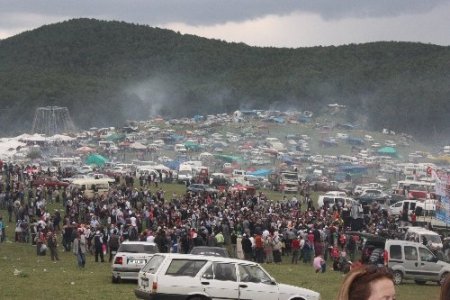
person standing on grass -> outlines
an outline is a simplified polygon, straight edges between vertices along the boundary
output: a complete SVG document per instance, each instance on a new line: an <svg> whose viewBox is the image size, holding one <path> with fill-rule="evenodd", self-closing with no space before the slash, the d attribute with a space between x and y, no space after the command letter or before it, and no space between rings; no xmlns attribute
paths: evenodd
<svg viewBox="0 0 450 300"><path fill-rule="evenodd" d="M293 264L297 264L298 263L298 259L300 255L300 241L301 237L300 236L297 238L293 239L291 243L292 257L291 263Z"/></svg>
<svg viewBox="0 0 450 300"><path fill-rule="evenodd" d="M95 262L99 262L98 261L100 255L100 257L101 262L104 262L103 245L103 233L99 230L97 230L94 237L94 241L95 257Z"/></svg>
<svg viewBox="0 0 450 300"><path fill-rule="evenodd" d="M54 232L49 231L47 234L47 247L49 248L50 252L51 260L56 262L57 261L59 260L57 249L57 242L56 233Z"/></svg>
<svg viewBox="0 0 450 300"><path fill-rule="evenodd" d="M85 268L86 258L86 244L87 246L86 238L84 234L83 230L78 230L77 235L78 236L74 239L73 246L73 252L77 259L78 266L81 268Z"/></svg>
<svg viewBox="0 0 450 300"><path fill-rule="evenodd" d="M0 243L4 241L5 239L5 226L3 222L2 215L0 215Z"/></svg>
<svg viewBox="0 0 450 300"><path fill-rule="evenodd" d="M116 254L120 244L120 237L117 232L117 229L113 229L113 231L110 237L108 242L109 246L109 249L110 253L109 262L112 262L112 260L115 254Z"/></svg>

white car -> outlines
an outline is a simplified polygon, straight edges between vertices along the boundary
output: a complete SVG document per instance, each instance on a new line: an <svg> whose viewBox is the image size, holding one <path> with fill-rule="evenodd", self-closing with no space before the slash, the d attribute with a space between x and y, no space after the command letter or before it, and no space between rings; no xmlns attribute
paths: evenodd
<svg viewBox="0 0 450 300"><path fill-rule="evenodd" d="M112 269L112 283L119 283L122 279L127 280L137 280L139 271L150 259L154 254L158 252L158 248L155 243L139 241L124 241L119 247L117 252L113 260Z"/></svg>
<svg viewBox="0 0 450 300"><path fill-rule="evenodd" d="M175 299L203 300L210 299L244 299L285 300L295 299L300 300L320 300L320 294L308 289L277 283L259 264L249 261L221 257L194 255L172 254L159 254L154 255L138 274L138 286L135 290L136 297L140 299L164 299L168 298Z"/></svg>

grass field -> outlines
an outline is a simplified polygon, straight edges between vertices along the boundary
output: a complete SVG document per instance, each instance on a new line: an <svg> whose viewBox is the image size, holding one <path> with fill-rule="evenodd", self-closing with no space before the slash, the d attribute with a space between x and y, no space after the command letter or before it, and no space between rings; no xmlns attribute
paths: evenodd
<svg viewBox="0 0 450 300"><path fill-rule="evenodd" d="M53 263L48 256L37 256L35 247L29 244L13 243L14 223L6 223L8 240L0 245L0 300L11 299L78 299L82 300L89 299L135 299L133 291L137 283L131 282L116 284L111 284L111 269L109 263L94 263L94 256L87 256L87 264L84 270L78 269L75 257L72 253L62 252L62 246L58 247L60 259L57 263ZM281 265L268 264L264 266L277 281L307 288L320 292L323 300L331 300L335 298L343 278L342 274L331 270L331 266L329 262L327 272L323 274L316 274L311 265L300 264L291 266L288 256ZM417 285L412 282L406 282L397 288L398 300L407 300L438 299L439 287L432 283L422 286ZM182 193L185 188L181 185L164 185L167 195L174 193ZM267 192L270 199L281 200L283 194L272 192ZM3 216L4 221L7 221L7 211L0 211ZM52 204L50 210L63 208Z"/></svg>
<svg viewBox="0 0 450 300"><path fill-rule="evenodd" d="M87 256L87 264L85 270L80 270L77 266L75 258L71 253L65 252L59 247L60 261L53 263L48 256L37 256L35 247L28 244L23 244L6 241L0 245L0 299L110 299L134 299L133 289L137 283L129 282L118 284L111 284L111 271L109 263L94 263L94 256ZM334 299L343 278L342 274L331 270L329 263L327 272L323 274L316 274L310 265L299 264L291 265L287 256L282 265L268 264L264 266L277 281L307 288L320 292L323 300ZM398 300L438 299L439 287L431 283L423 286L417 285L412 282L406 282L397 288ZM8 229L8 237L13 235L12 225Z"/></svg>

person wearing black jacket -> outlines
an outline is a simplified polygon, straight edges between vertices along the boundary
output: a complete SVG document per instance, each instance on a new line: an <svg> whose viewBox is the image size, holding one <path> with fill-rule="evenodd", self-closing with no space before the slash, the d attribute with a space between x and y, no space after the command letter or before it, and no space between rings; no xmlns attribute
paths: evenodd
<svg viewBox="0 0 450 300"><path fill-rule="evenodd" d="M253 253L252 244L247 234L244 234L241 243L242 243L242 247L244 254L244 258L247 260L252 260Z"/></svg>

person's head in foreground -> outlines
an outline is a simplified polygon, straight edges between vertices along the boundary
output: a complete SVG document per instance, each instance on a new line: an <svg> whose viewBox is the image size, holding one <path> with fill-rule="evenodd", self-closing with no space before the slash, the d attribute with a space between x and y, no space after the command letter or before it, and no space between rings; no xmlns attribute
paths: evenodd
<svg viewBox="0 0 450 300"><path fill-rule="evenodd" d="M338 295L337 300L395 300L396 296L392 272L386 267L378 267L374 265L362 265L362 266L351 270L346 276L344 280Z"/></svg>
<svg viewBox="0 0 450 300"><path fill-rule="evenodd" d="M441 289L440 300L446 300L450 299L450 276L447 276L444 282L441 286Z"/></svg>

